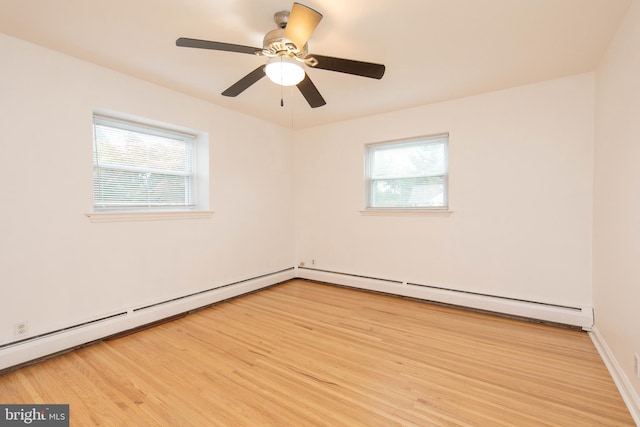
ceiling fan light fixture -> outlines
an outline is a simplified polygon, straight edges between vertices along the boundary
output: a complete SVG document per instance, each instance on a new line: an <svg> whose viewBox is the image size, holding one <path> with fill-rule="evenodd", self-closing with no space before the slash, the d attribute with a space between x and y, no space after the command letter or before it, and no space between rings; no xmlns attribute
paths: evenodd
<svg viewBox="0 0 640 427"><path fill-rule="evenodd" d="M305 76L305 72L302 66L295 60L289 57L281 56L282 57L273 58L268 61L265 68L265 72L271 81L279 85L286 86L291 86L296 85L302 81Z"/></svg>
<svg viewBox="0 0 640 427"><path fill-rule="evenodd" d="M277 28L264 35L262 48L221 42L180 37L176 41L176 46L248 54L269 58L268 62L259 66L222 92L222 96L235 97L266 76L275 83L282 86L296 86L311 108L322 107L326 102L310 78L305 72L305 67L330 71L370 78L381 79L385 72L385 65L308 53L308 41L322 18L322 14L302 4L294 2L290 11L279 11L273 16Z"/></svg>

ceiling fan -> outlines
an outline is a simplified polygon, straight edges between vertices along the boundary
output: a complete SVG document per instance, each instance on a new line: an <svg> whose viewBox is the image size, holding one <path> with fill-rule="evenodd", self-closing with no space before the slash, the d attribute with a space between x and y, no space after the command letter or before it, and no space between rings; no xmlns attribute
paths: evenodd
<svg viewBox="0 0 640 427"><path fill-rule="evenodd" d="M250 54L267 57L267 62L249 73L224 91L222 95L232 97L237 96L266 75L275 83L285 86L296 85L310 106L315 109L327 103L304 70L304 66L377 79L381 79L385 71L385 65L314 54L309 54L307 43L323 16L318 12L306 6L296 2L290 11L282 11L274 14L274 20L278 27L265 35L262 48L219 42L186 38L179 38L176 42L177 46Z"/></svg>

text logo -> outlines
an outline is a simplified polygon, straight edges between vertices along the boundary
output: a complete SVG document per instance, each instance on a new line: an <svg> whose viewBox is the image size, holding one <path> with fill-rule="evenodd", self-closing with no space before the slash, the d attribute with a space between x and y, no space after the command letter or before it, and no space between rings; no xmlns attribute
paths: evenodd
<svg viewBox="0 0 640 427"><path fill-rule="evenodd" d="M20 405L12 404L8 405L0 404L0 427L21 426L54 427L69 427L69 405L65 404L37 405Z"/></svg>

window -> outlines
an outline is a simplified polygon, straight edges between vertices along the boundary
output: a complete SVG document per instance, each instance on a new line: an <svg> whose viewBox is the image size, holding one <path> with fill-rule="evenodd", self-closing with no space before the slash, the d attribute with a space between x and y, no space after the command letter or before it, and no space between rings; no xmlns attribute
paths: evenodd
<svg viewBox="0 0 640 427"><path fill-rule="evenodd" d="M448 134L398 141L367 145L365 162L366 176L366 209L423 209L444 210L448 209L448 190L447 186L448 156Z"/></svg>
<svg viewBox="0 0 640 427"><path fill-rule="evenodd" d="M94 115L93 126L93 168L94 212L122 211L183 211L196 209L196 191L195 160L196 136L152 126L102 116Z"/></svg>

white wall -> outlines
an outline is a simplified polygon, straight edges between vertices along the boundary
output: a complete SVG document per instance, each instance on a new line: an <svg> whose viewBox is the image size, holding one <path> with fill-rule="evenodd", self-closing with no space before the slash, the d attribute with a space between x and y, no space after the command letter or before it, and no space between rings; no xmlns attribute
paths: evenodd
<svg viewBox="0 0 640 427"><path fill-rule="evenodd" d="M301 260L320 269L441 286L454 289L571 306L595 305L598 331L637 395L640 385L633 372L633 353L640 353L640 334L632 327L640 323L640 266L636 259L640 250L639 145L640 79L640 1L636 1L596 73L571 77L302 131L293 132L0 34L0 103L0 196L0 345L13 342L13 323L27 320L32 336L120 311L290 267ZM210 134L210 181L211 219L93 224L83 215L91 210L91 115L94 108L108 109L196 129ZM359 211L363 205L363 144L449 131L451 214L392 216L363 216Z"/></svg>
<svg viewBox="0 0 640 427"><path fill-rule="evenodd" d="M640 380L634 372L634 353L640 355L640 236L640 52L640 2L635 0L597 70L595 169L594 202L594 303L596 311L596 327L623 371L636 396L636 412L640 417Z"/></svg>
<svg viewBox="0 0 640 427"><path fill-rule="evenodd" d="M297 258L308 266L315 259L315 268L347 273L433 285L454 289L571 306L590 306L592 302L591 266L594 97L594 74L581 75L367 118L299 131L295 135L295 207ZM444 132L450 132L450 214L394 216L367 216L358 212L363 206L363 156L364 144Z"/></svg>
<svg viewBox="0 0 640 427"><path fill-rule="evenodd" d="M28 321L31 336L40 334L139 306L292 267L293 263L291 162L292 158L290 130L222 109L214 105L0 34L0 127L2 138L0 145L0 191L2 207L0 213L0 345L14 341L13 323ZM92 211L92 112L94 108L108 109L208 132L210 136L210 208L216 213L209 219L141 222L90 223L84 214Z"/></svg>

